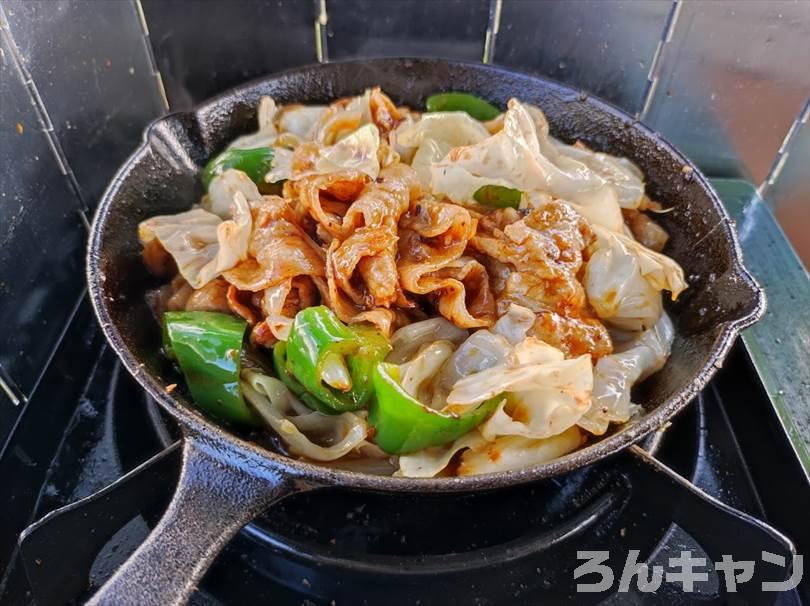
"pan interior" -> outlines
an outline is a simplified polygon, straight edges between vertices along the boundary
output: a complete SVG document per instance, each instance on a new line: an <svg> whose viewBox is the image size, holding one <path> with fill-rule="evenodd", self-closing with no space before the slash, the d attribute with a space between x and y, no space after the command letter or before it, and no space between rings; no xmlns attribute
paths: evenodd
<svg viewBox="0 0 810 606"><path fill-rule="evenodd" d="M104 196L95 221L89 251L89 280L91 295L102 325L130 371L171 411L194 409L181 391L169 398L161 389L179 379L159 351L160 332L144 298L145 291L158 285L142 264L136 226L147 217L187 210L203 193L198 173L208 158L237 136L255 130L257 104L262 95L271 95L278 103L321 103L379 85L398 103L421 109L427 96L441 90L469 90L503 107L512 96L540 106L549 118L552 134L569 143L580 139L594 148L632 159L644 172L650 197L675 210L657 217L671 236L665 253L683 266L690 288L675 302L666 303L678 331L666 366L638 388L633 397L646 411L640 418L618 430L626 444L665 421L684 406L709 377L731 343L732 331L761 312L762 300L740 262L729 219L697 169L659 137L623 113L605 103L552 82L483 65L431 60L392 59L330 64L301 69L251 83L216 98L191 113L173 114L157 121L147 131L144 144L123 167ZM564 458L568 463L553 468L553 474L610 453L604 442ZM183 413L184 420L221 437L220 433L197 415Z"/></svg>

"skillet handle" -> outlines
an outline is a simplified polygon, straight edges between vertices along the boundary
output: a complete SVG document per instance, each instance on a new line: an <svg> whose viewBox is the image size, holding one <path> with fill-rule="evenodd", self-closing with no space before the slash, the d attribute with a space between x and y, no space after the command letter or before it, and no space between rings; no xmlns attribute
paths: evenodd
<svg viewBox="0 0 810 606"><path fill-rule="evenodd" d="M721 561L724 555L730 555L737 562L744 560L755 562L753 576L748 580L737 585L735 590L728 592L723 578L720 583L725 605L762 605L774 603L775 594L761 591L762 581L781 582L789 578L796 550L790 539L768 524L725 504L706 493L659 461L638 445L628 447L642 489L635 492L649 503L647 510L668 516L693 537L702 547L712 562ZM769 552L783 558L786 567L776 568L763 564L762 551Z"/></svg>
<svg viewBox="0 0 810 606"><path fill-rule="evenodd" d="M215 557L239 529L275 501L308 488L281 473L269 475L264 470L260 476L248 466L224 462L198 439L188 435L184 440L183 461L177 488L165 514L144 542L86 604L94 606L169 606L185 604Z"/></svg>

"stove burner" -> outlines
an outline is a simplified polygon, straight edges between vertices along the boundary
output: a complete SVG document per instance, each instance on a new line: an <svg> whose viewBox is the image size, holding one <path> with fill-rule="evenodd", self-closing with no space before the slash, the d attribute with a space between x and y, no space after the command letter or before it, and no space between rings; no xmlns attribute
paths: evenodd
<svg viewBox="0 0 810 606"><path fill-rule="evenodd" d="M578 550L609 550L609 567L620 572L629 549L639 549L639 562L660 557L675 542L690 539L687 535L673 537L673 520L686 520L706 536L705 523L716 524L717 539L704 546L710 551L740 540L762 547L761 529L749 532L729 515L718 517L711 505L682 507L665 502L673 493L657 475L630 453L622 453L608 460L548 481L493 492L464 495L398 495L360 493L334 488L293 495L248 524L229 544L206 575L191 603L212 604L267 600L277 604L415 604L511 604L570 601L581 604L603 601L609 595L576 593L574 574ZM141 515L153 526L172 492L180 453L176 445L99 493L63 509L29 529L22 553L39 604L63 603L68 595L80 596L87 569L95 584L102 583L147 531L147 526L129 524L119 531L124 520ZM179 434L155 406L126 375L113 369L109 374L102 442L113 444L122 469L129 469L162 444L171 443ZM718 404L709 396L703 396L664 433L655 436L644 445L681 474L695 481L709 458L707 416ZM695 595L660 593L665 604L693 604ZM72 567L65 568L60 557L66 542L83 548L73 548ZM51 566L30 565L45 550L54 555L42 559ZM718 593L716 580L706 589L709 597ZM94 529L88 536L86 519L94 520Z"/></svg>
<svg viewBox="0 0 810 606"><path fill-rule="evenodd" d="M354 603L360 598L370 603L412 604L425 599L425 588L440 582L445 604L498 603L486 594L511 586L510 598L540 595L547 599L577 599L578 603L587 603L576 591L573 569L578 565L576 550L611 550L625 555L629 549L639 549L643 561L666 535L672 522L645 513L645 499L633 498L632 471L625 464L612 460L539 483L492 492L464 495L401 495L358 493L338 487L293 495L268 510L242 530L240 563L250 568L254 574L310 599ZM679 438L679 450L695 463L698 447L697 417L692 414L683 423L687 428ZM656 452L669 438L659 433L645 442L646 448ZM156 405L150 402L157 433L167 433ZM596 594L594 603L605 597Z"/></svg>

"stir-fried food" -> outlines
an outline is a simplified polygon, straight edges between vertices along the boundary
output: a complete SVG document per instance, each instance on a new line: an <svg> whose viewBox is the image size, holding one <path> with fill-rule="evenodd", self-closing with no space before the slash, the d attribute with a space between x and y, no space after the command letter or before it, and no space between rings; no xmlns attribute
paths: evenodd
<svg viewBox="0 0 810 606"><path fill-rule="evenodd" d="M379 88L323 106L279 105L266 96L258 107L258 132L238 138L201 171L206 192L198 206L178 214L148 218L138 228L148 270L169 282L149 297L163 328L164 353L183 373L190 398L206 414L251 432L269 432L288 455L343 468L412 477L477 474L535 466L570 452L641 413L632 400L632 387L665 365L675 333L661 301L665 290L673 300L687 287L680 266L662 253L669 235L644 211L657 205L646 196L643 174L631 161L556 140L541 109L512 98L505 112L469 93L451 92L428 97L425 114L395 104Z"/></svg>

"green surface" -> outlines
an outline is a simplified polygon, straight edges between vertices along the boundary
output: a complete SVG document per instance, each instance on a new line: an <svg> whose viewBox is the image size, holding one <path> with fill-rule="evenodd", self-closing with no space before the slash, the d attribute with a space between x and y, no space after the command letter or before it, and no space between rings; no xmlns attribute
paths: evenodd
<svg viewBox="0 0 810 606"><path fill-rule="evenodd" d="M241 354L244 335L247 325L244 320L228 314L200 311L170 311L163 314L165 350L179 364L196 406L217 418L240 425L259 425L261 421L257 414L246 404L242 396L240 385Z"/></svg>
<svg viewBox="0 0 810 606"><path fill-rule="evenodd" d="M769 209L751 184L745 181L732 179L712 179L712 184L720 196L736 224L744 254L745 264L765 290L768 301L768 309L762 320L744 332L742 338L782 423L806 471L810 474L810 278Z"/></svg>
<svg viewBox="0 0 810 606"><path fill-rule="evenodd" d="M428 112L439 112L464 111L477 120L482 121L487 121L492 120L499 116L501 112L498 108L494 106L485 100L471 94L462 92L449 92L432 95L426 99L426 108Z"/></svg>
<svg viewBox="0 0 810 606"><path fill-rule="evenodd" d="M339 320L333 311L323 305L302 309L295 316L285 348L287 370L303 388L321 404L317 408L320 412L333 414L365 408L372 394L372 373L377 363L382 361L390 350L388 340L374 328L359 324L348 326ZM350 377L346 389L339 389L327 384L324 378L324 367L330 361L342 367Z"/></svg>
<svg viewBox="0 0 810 606"><path fill-rule="evenodd" d="M274 153L273 148L263 147L252 149L232 149L226 150L209 161L202 173L202 181L207 190L213 178L221 174L226 170L233 169L242 171L254 182L258 185L264 183L265 175L271 170Z"/></svg>
<svg viewBox="0 0 810 606"><path fill-rule="evenodd" d="M473 195L474 200L480 204L495 208L504 208L509 207L517 209L519 207L522 195L521 191L516 189L492 184L483 186L477 190Z"/></svg>
<svg viewBox="0 0 810 606"><path fill-rule="evenodd" d="M399 367L393 364L381 363L376 366L373 377L375 393L369 409L369 424L375 429L374 442L388 454L406 454L453 442L484 422L494 411L503 399L503 394L494 397L461 414L446 413L429 408L407 393L400 383Z"/></svg>

